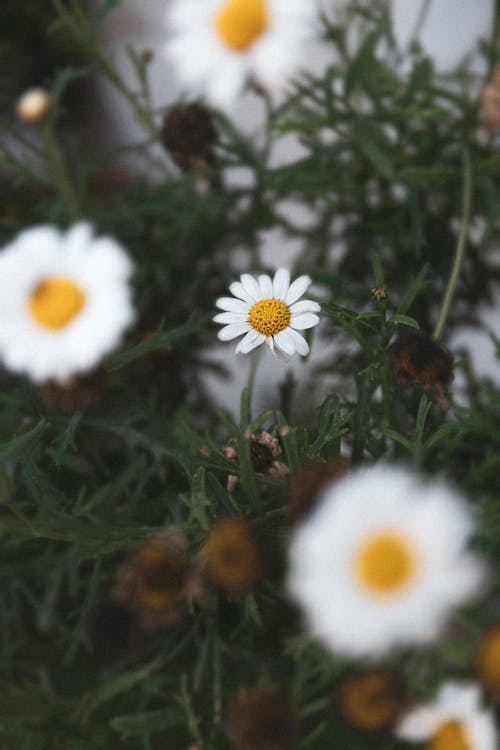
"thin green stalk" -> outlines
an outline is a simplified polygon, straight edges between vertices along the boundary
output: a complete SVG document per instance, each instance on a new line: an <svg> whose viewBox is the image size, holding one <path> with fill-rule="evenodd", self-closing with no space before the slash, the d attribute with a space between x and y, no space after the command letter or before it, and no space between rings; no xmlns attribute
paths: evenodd
<svg viewBox="0 0 500 750"><path fill-rule="evenodd" d="M52 0L52 4L62 23L67 27L86 53L94 57L99 66L100 70L128 101L137 119L154 139L158 139L158 131L151 113L148 109L140 105L137 94L129 89L118 74L100 41L94 34L86 16L81 9L80 3L72 1L71 5L74 15L66 8L61 0Z"/></svg>
<svg viewBox="0 0 500 750"><path fill-rule="evenodd" d="M45 157L47 164L50 169L54 182L64 198L70 214L73 219L79 219L82 215L82 211L79 199L63 153L55 136L53 121L49 121L45 126L42 131L45 148Z"/></svg>
<svg viewBox="0 0 500 750"><path fill-rule="evenodd" d="M252 359L249 371L248 384L247 386L249 391L250 403L252 398L257 368L260 360L261 350L261 345L253 353ZM251 419L251 413L250 415L250 421Z"/></svg>
<svg viewBox="0 0 500 750"><path fill-rule="evenodd" d="M472 167L470 155L467 149L464 149L463 156L463 197L462 220L455 253L454 261L443 300L439 317L433 333L433 338L437 340L441 337L449 312L458 281L465 254L466 245L471 213L472 197Z"/></svg>
<svg viewBox="0 0 500 750"><path fill-rule="evenodd" d="M388 368L387 353L388 336L387 335L387 301L383 300L379 302L380 320L379 349L379 373L383 404L386 418L389 425L396 428L396 422L394 414L392 399L392 391Z"/></svg>

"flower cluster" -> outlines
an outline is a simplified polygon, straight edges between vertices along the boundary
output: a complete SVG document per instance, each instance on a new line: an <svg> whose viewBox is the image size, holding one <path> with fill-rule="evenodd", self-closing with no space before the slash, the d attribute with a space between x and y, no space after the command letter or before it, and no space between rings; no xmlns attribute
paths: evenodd
<svg viewBox="0 0 500 750"><path fill-rule="evenodd" d="M295 72L303 59L302 52L309 41L314 38L314 27L318 12L317 0L176 0L168 9L167 22L173 36L164 47L167 59L173 63L180 79L184 84L202 94L211 102L219 106L230 104L240 95L245 85L252 79L271 91L281 88Z"/></svg>
<svg viewBox="0 0 500 750"><path fill-rule="evenodd" d="M309 632L330 650L350 658L380 659L396 648L427 644L437 639L455 608L480 595L486 578L485 565L467 548L475 530L474 516L463 498L443 482L423 482L406 469L380 464L369 468L360 469L323 487L316 505L295 530L291 540L288 585L290 594L304 612ZM399 738L414 742L429 741L434 750L494 750L496 737L493 719L480 705L480 691L477 686L449 683L441 686L435 703L409 710L398 722L395 731ZM366 729L378 729L396 718L403 708L393 684L381 671L346 681L340 694L341 711L354 723ZM498 638L492 633L481 650L481 670L486 682L495 682L498 666Z"/></svg>

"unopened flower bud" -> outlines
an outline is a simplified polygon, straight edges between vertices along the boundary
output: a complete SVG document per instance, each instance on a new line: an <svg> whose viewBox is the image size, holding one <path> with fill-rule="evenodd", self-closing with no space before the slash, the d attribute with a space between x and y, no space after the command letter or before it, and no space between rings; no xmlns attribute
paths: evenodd
<svg viewBox="0 0 500 750"><path fill-rule="evenodd" d="M52 107L52 98L48 92L42 88L33 88L28 90L20 96L16 103L15 108L17 117L23 124L32 125L39 125L44 122Z"/></svg>
<svg viewBox="0 0 500 750"><path fill-rule="evenodd" d="M388 295L387 290L384 286L376 286L371 290L371 294L374 299L378 302L384 301L388 299Z"/></svg>

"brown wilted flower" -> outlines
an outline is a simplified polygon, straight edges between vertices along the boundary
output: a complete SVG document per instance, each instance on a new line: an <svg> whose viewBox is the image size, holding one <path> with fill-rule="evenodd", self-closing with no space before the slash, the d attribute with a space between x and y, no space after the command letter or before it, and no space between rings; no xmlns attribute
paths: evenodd
<svg viewBox="0 0 500 750"><path fill-rule="evenodd" d="M85 409L94 406L99 402L102 392L105 379L105 374L101 369L92 373L80 376L75 376L62 383L57 381L51 380L45 382L38 389L41 397L48 403L56 407L65 412L71 413Z"/></svg>
<svg viewBox="0 0 500 750"><path fill-rule="evenodd" d="M163 144L173 160L181 170L186 171L213 164L214 160L213 149L218 139L218 134L210 111L201 105L196 103L174 106L166 115L162 126L161 139Z"/></svg>
<svg viewBox="0 0 500 750"><path fill-rule="evenodd" d="M480 104L479 119L482 126L491 133L500 127L500 68L497 66L490 81L483 86L480 95Z"/></svg>
<svg viewBox="0 0 500 750"><path fill-rule="evenodd" d="M190 562L182 550L182 540L177 537L168 541L160 537L153 537L149 542L132 552L118 572L118 583L114 591L115 599L136 611L139 615L142 628L148 630L163 626L177 624L183 617L185 596L189 596L194 573Z"/></svg>
<svg viewBox="0 0 500 750"><path fill-rule="evenodd" d="M288 499L288 512L291 519L295 523L301 521L315 506L322 489L344 476L349 471L350 465L348 460L339 456L325 462L317 461L312 464L304 466L293 481Z"/></svg>
<svg viewBox="0 0 500 750"><path fill-rule="evenodd" d="M288 696L281 690L271 687L260 686L243 690L237 698L232 708L230 730L231 737L239 750L291 750L296 746L297 732L297 719L295 710Z"/></svg>
<svg viewBox="0 0 500 750"><path fill-rule="evenodd" d="M339 711L348 722L357 727L367 731L378 731L388 728L401 713L404 708L404 694L401 680L393 673L384 669L375 669L351 675L345 679L339 687L336 702Z"/></svg>
<svg viewBox="0 0 500 750"><path fill-rule="evenodd" d="M139 632L137 614L126 606L111 599L103 599L95 604L87 613L86 628L94 651L100 659L113 660L137 649L141 644L141 638Z"/></svg>
<svg viewBox="0 0 500 750"><path fill-rule="evenodd" d="M238 518L225 518L215 523L210 530L203 544L201 552L204 570L211 580L232 596L240 597L250 592L262 577L264 568L262 555L250 525L246 520Z"/></svg>
<svg viewBox="0 0 500 750"><path fill-rule="evenodd" d="M477 666L480 678L484 685L489 689L495 692L500 692L500 625L496 625L488 630L484 635L480 643L477 660Z"/></svg>
<svg viewBox="0 0 500 750"><path fill-rule="evenodd" d="M276 460L276 457L281 455L282 451L279 440L266 431L262 431L256 436L250 434L250 450L252 465L256 475L259 476L269 475L279 479L285 478L289 472L287 465L280 461ZM235 446L230 444L223 447L223 451L226 456L237 463L239 462L238 452ZM229 474L227 480L227 490L232 493L239 481L239 477L235 475Z"/></svg>
<svg viewBox="0 0 500 750"><path fill-rule="evenodd" d="M401 336L390 346L388 351L390 372L393 380L400 387L408 386L413 381L417 381L422 388L435 396L441 408L446 409L448 405L446 390L453 377L453 358L449 351L441 344L422 331L409 331Z"/></svg>

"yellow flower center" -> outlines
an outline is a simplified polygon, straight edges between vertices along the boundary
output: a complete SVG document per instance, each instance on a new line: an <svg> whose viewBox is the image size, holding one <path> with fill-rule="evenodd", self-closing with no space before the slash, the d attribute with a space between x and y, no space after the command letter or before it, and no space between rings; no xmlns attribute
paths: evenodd
<svg viewBox="0 0 500 750"><path fill-rule="evenodd" d="M68 278L62 277L51 277L38 284L33 290L29 302L29 311L33 319L41 326L50 330L60 330L70 323L81 311L85 304L85 294L81 288Z"/></svg>
<svg viewBox="0 0 500 750"><path fill-rule="evenodd" d="M215 28L219 37L226 46L236 52L243 52L250 48L261 35L265 33L269 26L269 15L266 0L227 0L214 19Z"/></svg>
<svg viewBox="0 0 500 750"><path fill-rule="evenodd" d="M479 652L479 669L481 677L488 687L498 690L500 687L500 627L498 625L490 631L482 641Z"/></svg>
<svg viewBox="0 0 500 750"><path fill-rule="evenodd" d="M374 594L381 595L389 595L394 594L406 586L412 578L415 568L415 557L411 546L404 536L391 532L384 532L369 539L363 544L357 553L355 561L356 571L359 579L364 587Z"/></svg>
<svg viewBox="0 0 500 750"><path fill-rule="evenodd" d="M351 723L368 731L378 731L388 726L396 717L401 710L403 701L402 692L397 679L391 672L380 669L356 675L346 679L342 685L339 697L341 710L344 715Z"/></svg>
<svg viewBox="0 0 500 750"><path fill-rule="evenodd" d="M469 742L463 725L457 721L448 721L439 727L439 728L432 738L430 746L431 750L471 750L471 746Z"/></svg>
<svg viewBox="0 0 500 750"><path fill-rule="evenodd" d="M260 333L266 336L273 336L286 328L290 324L291 314L289 309L283 301L274 298L259 301L250 308L248 321L253 328Z"/></svg>

